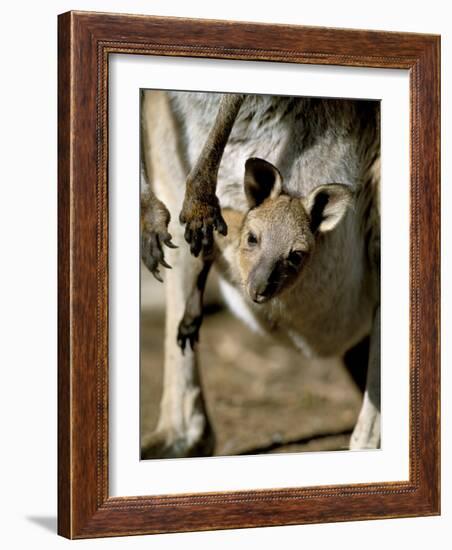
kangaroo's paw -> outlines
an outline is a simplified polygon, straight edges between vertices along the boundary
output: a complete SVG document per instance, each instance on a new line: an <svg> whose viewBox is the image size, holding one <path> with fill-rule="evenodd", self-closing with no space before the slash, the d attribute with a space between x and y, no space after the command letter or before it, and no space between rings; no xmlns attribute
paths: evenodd
<svg viewBox="0 0 452 550"><path fill-rule="evenodd" d="M227 226L222 216L218 198L214 195L205 195L201 198L193 197L191 193L187 191L180 216L180 222L185 225L185 238L190 247L190 251L196 258L202 251L207 257L212 253L214 241L213 233L214 229L223 235L227 235Z"/></svg>
<svg viewBox="0 0 452 550"><path fill-rule="evenodd" d="M168 432L157 430L145 438L142 443L141 459L162 458L176 458L189 457L212 456L214 452L215 442L214 434L209 424L206 423L199 437L193 437L189 429L187 434L179 434L172 432Z"/></svg>
<svg viewBox="0 0 452 550"><path fill-rule="evenodd" d="M160 266L167 268L172 268L165 260L164 253L164 245L170 248L178 248L172 242L172 238L168 230L168 225L170 221L170 213L162 202L154 198L153 205L147 205L146 211L142 218L141 256L144 263L158 281L163 282L159 270Z"/></svg>
<svg viewBox="0 0 452 550"><path fill-rule="evenodd" d="M186 347L187 342L189 343L192 350L194 350L195 345L199 340L199 333L202 322L202 316L190 317L185 314L179 325L178 329L177 342L183 353Z"/></svg>

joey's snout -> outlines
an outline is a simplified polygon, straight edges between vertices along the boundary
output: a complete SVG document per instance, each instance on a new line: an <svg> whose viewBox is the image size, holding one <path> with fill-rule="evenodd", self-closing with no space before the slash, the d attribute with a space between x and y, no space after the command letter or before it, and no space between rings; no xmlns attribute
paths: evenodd
<svg viewBox="0 0 452 550"><path fill-rule="evenodd" d="M270 281L275 278L272 274L274 270L273 263L267 259L268 260L263 260L257 263L250 273L248 284L248 292L252 300L256 303L264 303L274 295L274 289L271 287L276 285L274 281L272 286Z"/></svg>
<svg viewBox="0 0 452 550"><path fill-rule="evenodd" d="M250 273L247 284L247 290L250 297L255 303L261 304L266 302L277 295L292 282L298 272L284 259L278 259L276 262L269 259L264 259L257 263Z"/></svg>

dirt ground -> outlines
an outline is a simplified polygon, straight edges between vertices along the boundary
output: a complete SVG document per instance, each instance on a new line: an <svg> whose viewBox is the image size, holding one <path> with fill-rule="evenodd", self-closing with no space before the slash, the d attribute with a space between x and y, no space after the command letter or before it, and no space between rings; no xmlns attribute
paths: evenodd
<svg viewBox="0 0 452 550"><path fill-rule="evenodd" d="M255 334L223 308L214 305L218 297L214 289L209 292L210 305L204 319L199 344L201 375L208 411L216 436L215 455L256 454L260 453L345 450L361 404L361 394L341 361L333 359L325 360L305 360L296 352ZM143 435L153 430L157 422L162 385L164 323L164 306L161 302L162 290L143 270L142 279L141 352L141 429Z"/></svg>

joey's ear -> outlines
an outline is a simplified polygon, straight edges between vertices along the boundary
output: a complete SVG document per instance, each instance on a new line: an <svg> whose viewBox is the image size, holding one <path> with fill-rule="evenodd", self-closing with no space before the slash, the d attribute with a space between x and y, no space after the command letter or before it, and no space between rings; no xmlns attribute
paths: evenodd
<svg viewBox="0 0 452 550"><path fill-rule="evenodd" d="M282 177L277 168L270 163L262 159L256 158L249 158L245 164L245 171L244 184L245 192L250 208L256 207L268 198L275 198L281 193L282 187Z"/></svg>
<svg viewBox="0 0 452 550"><path fill-rule="evenodd" d="M313 233L318 232L327 232L333 230L343 217L347 209L352 203L352 192L348 186L340 184L326 184L318 187L312 191L304 201L306 210L310 217L310 228Z"/></svg>

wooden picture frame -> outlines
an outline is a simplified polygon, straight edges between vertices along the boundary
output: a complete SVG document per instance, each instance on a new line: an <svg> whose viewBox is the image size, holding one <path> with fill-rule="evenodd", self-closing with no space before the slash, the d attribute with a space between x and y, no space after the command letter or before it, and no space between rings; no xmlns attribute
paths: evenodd
<svg viewBox="0 0 452 550"><path fill-rule="evenodd" d="M59 16L58 109L58 219L58 285L59 301L58 334L58 533L69 538L79 538L279 525L432 515L440 514L440 377L439 364L440 142L440 37L430 35L214 21L82 12L70 12ZM108 489L108 308L108 62L111 53L272 61L293 63L407 69L410 75L411 140L410 229L410 472L409 481L281 489L132 497L110 497Z"/></svg>

